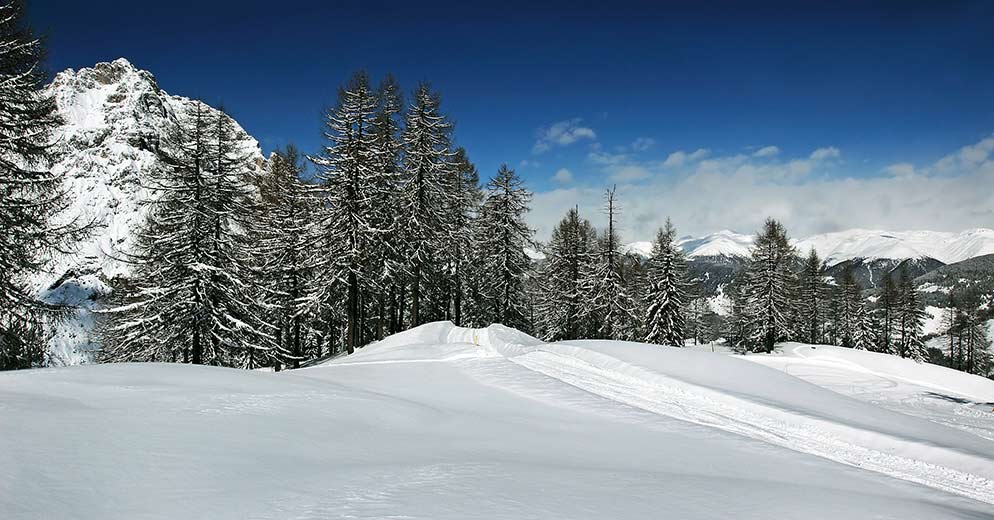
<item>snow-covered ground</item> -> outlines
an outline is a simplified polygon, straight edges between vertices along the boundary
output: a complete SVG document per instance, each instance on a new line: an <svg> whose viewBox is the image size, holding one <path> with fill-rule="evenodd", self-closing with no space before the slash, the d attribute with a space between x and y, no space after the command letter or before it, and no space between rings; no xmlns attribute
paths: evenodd
<svg viewBox="0 0 994 520"><path fill-rule="evenodd" d="M984 415L986 403L994 402L994 382L925 365L907 366L866 353L788 344L781 356L738 356L633 343L590 341L545 344L507 328L463 329L442 322L419 327L317 367L278 374L170 364L91 365L0 374L0 518L517 518L994 518L994 414Z"/></svg>

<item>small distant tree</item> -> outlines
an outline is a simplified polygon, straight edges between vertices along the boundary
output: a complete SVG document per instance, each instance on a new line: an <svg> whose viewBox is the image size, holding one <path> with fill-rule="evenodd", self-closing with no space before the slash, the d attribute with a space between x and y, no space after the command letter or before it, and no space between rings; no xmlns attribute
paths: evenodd
<svg viewBox="0 0 994 520"><path fill-rule="evenodd" d="M801 321L800 334L808 343L818 344L823 342L823 331L827 307L825 300L827 292L827 287L825 281L825 265L819 257L816 251L812 247L805 261L804 269L800 277L800 288L798 309Z"/></svg>

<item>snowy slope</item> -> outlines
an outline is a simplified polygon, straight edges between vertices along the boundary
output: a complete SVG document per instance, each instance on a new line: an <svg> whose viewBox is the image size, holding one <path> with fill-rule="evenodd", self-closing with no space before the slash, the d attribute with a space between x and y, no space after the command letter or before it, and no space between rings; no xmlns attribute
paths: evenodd
<svg viewBox="0 0 994 520"><path fill-rule="evenodd" d="M994 518L994 442L974 431L856 399L740 357L630 343L598 341L546 344L507 328L465 329L438 322L405 332L321 366L279 374L166 364L96 365L0 374L0 419L0 442L0 510L5 518L312 518L551 519L660 518ZM994 399L994 384L954 383L974 399ZM862 373L837 378L839 384L863 385ZM885 395L889 390L871 381L865 388Z"/></svg>
<svg viewBox="0 0 994 520"><path fill-rule="evenodd" d="M806 252L812 247L830 264L856 258L879 259L877 258L896 259L931 257L947 264L958 262L978 256L994 253L994 229L976 229L964 231L960 233L923 231L890 232L857 229L813 236L796 242L795 245L799 251Z"/></svg>
<svg viewBox="0 0 994 520"><path fill-rule="evenodd" d="M109 279L128 274L128 263L118 260L132 245L135 229L143 220L150 193L144 180L157 161L154 151L161 137L175 123L177 115L191 99L167 94L159 88L151 73L137 69L124 58L75 71L70 69L58 74L47 89L55 98L64 123L57 132L56 161L52 172L64 175L72 203L57 221L93 225L91 236L82 242L74 253L53 258L49 270L34 280L37 291L50 300L84 307L74 319L63 325L56 339L56 360L69 364L85 360L93 341L89 334L93 320L88 311L94 296L106 292ZM242 135L241 146L255 154L258 165L264 162L258 143L239 128Z"/></svg>
<svg viewBox="0 0 994 520"><path fill-rule="evenodd" d="M726 229L700 238L684 237L677 241L677 245L681 247L688 258L703 257L748 257L754 240L754 236L741 234Z"/></svg>
<svg viewBox="0 0 994 520"><path fill-rule="evenodd" d="M916 362L889 355L825 345L814 346L795 343L783 344L781 354L766 356L748 356L744 359L782 370L791 375L848 396L905 414L922 417L941 424L967 431L994 442L994 384L991 380L936 365Z"/></svg>

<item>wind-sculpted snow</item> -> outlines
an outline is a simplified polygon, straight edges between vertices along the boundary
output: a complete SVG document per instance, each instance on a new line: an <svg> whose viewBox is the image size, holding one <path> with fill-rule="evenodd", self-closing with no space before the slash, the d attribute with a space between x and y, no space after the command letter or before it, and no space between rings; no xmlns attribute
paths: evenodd
<svg viewBox="0 0 994 520"><path fill-rule="evenodd" d="M992 518L994 442L974 432L818 386L793 376L793 367L764 367L747 358L632 343L589 341L548 344L509 328L464 329L437 322L402 333L316 367L278 374L171 364L117 364L0 373L0 516L6 519L65 518L359 518L492 519L717 518ZM972 382L955 388L982 400L989 390ZM863 385L861 377L835 374L832 385ZM780 358L804 361L807 352L789 348ZM864 387L882 397L889 391L873 383ZM910 378L933 380L927 370Z"/></svg>

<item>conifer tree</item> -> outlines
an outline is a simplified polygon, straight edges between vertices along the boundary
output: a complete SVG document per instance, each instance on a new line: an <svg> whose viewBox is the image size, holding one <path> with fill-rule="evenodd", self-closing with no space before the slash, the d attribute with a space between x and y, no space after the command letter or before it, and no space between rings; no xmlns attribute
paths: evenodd
<svg viewBox="0 0 994 520"><path fill-rule="evenodd" d="M650 343L682 347L686 338L685 321L685 308L687 304L686 279L686 268L683 254L675 243L676 231L668 218L664 227L658 231L649 262L646 284L647 290L645 297L647 304L647 312L645 320L645 342Z"/></svg>
<svg viewBox="0 0 994 520"><path fill-rule="evenodd" d="M749 341L753 347L757 347L766 352L772 352L775 343L789 338L790 326L788 319L795 300L794 296L796 277L792 268L797 255L790 244L783 226L776 220L768 217L762 231L757 235L752 251L750 261L745 272L745 284L743 288L746 301Z"/></svg>
<svg viewBox="0 0 994 520"><path fill-rule="evenodd" d="M334 278L344 285L346 323L345 338L347 352L352 353L361 345L361 288L376 276L370 273L368 267L376 258L374 253L381 249L390 224L382 218L382 202L389 199L391 180L377 165L373 134L375 125L373 119L377 104L365 72L357 72L339 93L337 106L327 115L325 137L328 141L320 156L311 158L318 169L318 177L326 194L326 210L323 222L331 249L327 252L333 259Z"/></svg>
<svg viewBox="0 0 994 520"><path fill-rule="evenodd" d="M523 250L532 244L532 230L525 224L524 219L531 197L514 171L503 164L495 176L487 183L486 195L476 222L477 240L474 246L474 256L478 263L474 271L486 277L477 284L480 288L477 306L483 313L483 324L498 323L517 328L525 328L528 321L527 296L525 292L525 279L532 263Z"/></svg>
<svg viewBox="0 0 994 520"><path fill-rule="evenodd" d="M396 315L400 303L396 301L399 287L403 281L404 267L399 244L401 236L398 213L402 205L400 194L402 178L400 160L403 147L400 134L402 125L401 117L403 102L400 88L393 76L388 75L381 81L376 95L377 107L372 121L371 144L374 169L378 174L374 179L378 184L372 192L375 227L383 231L381 239L375 241L370 256L369 274L366 290L369 294L367 299L375 305L373 314L375 339L382 339L387 329L393 334L399 331Z"/></svg>
<svg viewBox="0 0 994 520"><path fill-rule="evenodd" d="M234 124L228 116L219 111L212 117L206 106L199 102L192 102L179 117L177 125L164 140L160 150L160 168L152 172L152 189L160 194L149 202L151 206L145 223L138 233L136 251L129 260L134 263L134 285L117 292L117 307L109 311L110 322L104 334L104 358L111 361L180 360L197 364L213 364L231 366L253 366L259 356L269 356L270 337L262 331L249 292L251 282L246 267L246 252L240 249L244 242L239 235L246 225L237 216L247 214L250 158L238 147Z"/></svg>
<svg viewBox="0 0 994 520"><path fill-rule="evenodd" d="M623 275L624 269L617 228L618 208L615 187L605 191L605 202L604 211L608 218L608 226L598 243L599 253L597 261L589 264L581 285L583 308L582 312L586 319L598 324L597 333L599 338L629 340L638 337L639 322L636 312L636 306L626 280Z"/></svg>
<svg viewBox="0 0 994 520"><path fill-rule="evenodd" d="M437 283L444 278L439 259L445 240L452 236L452 223L447 220L451 199L456 194L452 187L450 137L452 125L440 111L440 101L437 93L432 92L428 84L422 83L414 92L413 100L407 112L402 136L403 146L402 170L404 178L401 213L404 222L403 239L409 275L411 307L410 324L414 327L425 322L425 291L437 288Z"/></svg>
<svg viewBox="0 0 994 520"><path fill-rule="evenodd" d="M590 337L596 329L585 314L582 287L584 275L596 257L595 249L596 233L590 222L580 217L578 209L574 207L569 210L566 215L553 229L550 240L545 248L546 260L539 278L541 290L538 305L539 324L545 340L550 341L569 340Z"/></svg>
<svg viewBox="0 0 994 520"><path fill-rule="evenodd" d="M283 361L295 369L306 356L304 344L308 336L315 336L314 323L318 315L320 287L317 267L324 263L324 232L318 228L319 194L315 187L304 183L300 177L305 169L298 151L290 144L283 150L273 153L268 161L267 176L261 184L260 200L256 206L250 228L256 259L256 283L259 293L259 312L267 316L266 321L275 332L275 343Z"/></svg>
<svg viewBox="0 0 994 520"><path fill-rule="evenodd" d="M922 336L926 315L920 304L917 292L912 281L907 274L906 270L902 267L899 286L900 296L899 318L900 328L900 352L902 357L910 358L920 362L924 361L927 357L927 353Z"/></svg>
<svg viewBox="0 0 994 520"><path fill-rule="evenodd" d="M46 336L42 325L59 309L39 301L26 284L26 277L40 270L47 254L59 250L67 250L80 230L74 228L75 223L60 226L52 223L52 216L67 204L67 199L62 191L62 179L48 169L54 131L61 122L56 110L55 100L44 92L45 75L42 66L44 51L40 41L24 23L22 2L0 2L0 369L36 367L45 362Z"/></svg>
<svg viewBox="0 0 994 520"><path fill-rule="evenodd" d="M825 318L827 312L825 300L827 289L824 279L825 273L825 266L813 247L807 256L800 280L800 300L798 306L801 322L800 332L799 336L809 343L816 344L822 343Z"/></svg>
<svg viewBox="0 0 994 520"><path fill-rule="evenodd" d="M470 162L466 150L461 147L456 149L451 162L451 174L453 178L453 196L449 198L451 202L449 221L454 234L449 242L449 250L453 278L451 286L452 294L452 320L457 326L462 325L467 306L471 307L472 323L489 324L485 314L481 291L487 286L485 281L486 271L480 271L482 266L477 255L480 251L474 251L474 244L484 243L491 238L488 231L483 231L476 217L483 200L483 194L479 186L479 176L475 166ZM473 294L473 302L466 302L464 297L467 292ZM517 177L510 171L512 177L517 181Z"/></svg>
<svg viewBox="0 0 994 520"><path fill-rule="evenodd" d="M879 321L881 325L879 336L877 340L878 350L881 352L899 355L900 351L899 345L895 344L894 338L898 312L899 295L893 279L892 272L885 273L883 285L879 292L879 297L877 303L877 312Z"/></svg>

